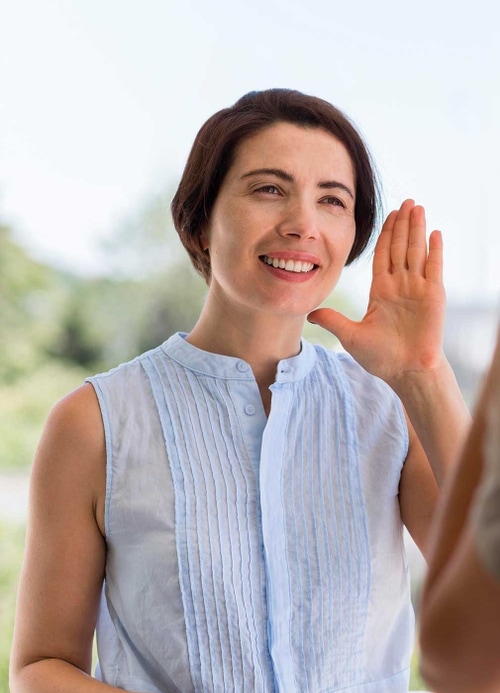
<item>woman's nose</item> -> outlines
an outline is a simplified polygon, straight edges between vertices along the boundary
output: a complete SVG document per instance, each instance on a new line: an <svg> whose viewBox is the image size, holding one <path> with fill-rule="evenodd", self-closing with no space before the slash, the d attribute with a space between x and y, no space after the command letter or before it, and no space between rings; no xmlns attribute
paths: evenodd
<svg viewBox="0 0 500 693"><path fill-rule="evenodd" d="M285 209L284 214L277 227L280 234L287 237L294 237L298 239L312 239L318 237L318 222L316 212L313 206L303 201L295 201L289 203Z"/></svg>

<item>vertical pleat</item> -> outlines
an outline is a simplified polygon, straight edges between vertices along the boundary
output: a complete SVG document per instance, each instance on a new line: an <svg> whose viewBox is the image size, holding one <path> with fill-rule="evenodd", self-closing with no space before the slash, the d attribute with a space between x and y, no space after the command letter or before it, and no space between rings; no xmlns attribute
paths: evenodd
<svg viewBox="0 0 500 693"><path fill-rule="evenodd" d="M280 691L327 691L356 684L361 670L370 577L370 552L349 389L340 371L336 382L325 380L321 369L315 369L311 376L294 383L278 383L273 386L273 409L265 432L261 464L263 527L269 585L269 612L272 654ZM318 394L326 393L317 407ZM331 396L332 387L336 388L336 397Z"/></svg>
<svg viewBox="0 0 500 693"><path fill-rule="evenodd" d="M240 429L238 417L225 380L209 377L178 367L175 363L155 360L145 364L153 389L164 433L175 492L176 533L181 589L185 613L190 665L196 690L219 690L272 691L274 687L272 669L267 648L265 583L262 559L259 490L255 466L249 458Z"/></svg>

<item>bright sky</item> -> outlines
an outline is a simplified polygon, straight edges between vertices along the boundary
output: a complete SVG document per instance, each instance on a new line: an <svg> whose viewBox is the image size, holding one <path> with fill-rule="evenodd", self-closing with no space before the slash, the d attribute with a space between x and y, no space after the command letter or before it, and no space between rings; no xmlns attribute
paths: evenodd
<svg viewBox="0 0 500 693"><path fill-rule="evenodd" d="M381 172L388 209L410 196L426 207L429 226L443 230L446 247L446 282L449 298L464 301L484 298L496 301L500 295L500 225L498 218L500 179L500 66L499 11L494 0L420 0L415 4L400 0L354 1L240 0L6 0L0 6L0 216L16 229L19 239L37 256L86 273L100 267L99 240L145 203L153 191L172 186L178 177L196 132L207 117L249 90L278 86L291 87L325 98L346 111L363 131ZM348 271L343 285L355 295L367 293L368 261Z"/></svg>

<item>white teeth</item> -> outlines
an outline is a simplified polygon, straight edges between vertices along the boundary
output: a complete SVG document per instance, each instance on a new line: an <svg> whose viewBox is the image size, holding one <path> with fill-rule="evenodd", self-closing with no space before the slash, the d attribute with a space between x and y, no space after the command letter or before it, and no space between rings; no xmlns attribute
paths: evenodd
<svg viewBox="0 0 500 693"><path fill-rule="evenodd" d="M264 256L263 258L266 263L276 268L285 269L284 270L298 273L303 272L307 272L311 271L314 267L313 263L297 260L288 259L288 260L281 259Z"/></svg>

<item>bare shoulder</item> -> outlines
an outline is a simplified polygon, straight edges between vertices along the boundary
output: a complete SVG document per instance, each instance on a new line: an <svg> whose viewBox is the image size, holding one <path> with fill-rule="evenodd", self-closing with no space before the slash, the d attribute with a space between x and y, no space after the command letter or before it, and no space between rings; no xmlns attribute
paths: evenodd
<svg viewBox="0 0 500 693"><path fill-rule="evenodd" d="M66 501L91 507L100 529L103 533L103 513L105 489L105 444L104 431L99 404L93 386L86 383L66 396L55 405L50 412L36 453L32 471L32 506L36 510L38 496L43 496L43 503L46 507L51 498L61 507Z"/></svg>
<svg viewBox="0 0 500 693"><path fill-rule="evenodd" d="M66 433L71 432L74 439L79 435L90 436L88 442L93 443L92 439L99 436L102 431L102 423L99 405L93 386L88 382L71 392L54 405L49 415L45 432L57 433L61 428Z"/></svg>
<svg viewBox="0 0 500 693"><path fill-rule="evenodd" d="M55 405L49 415L36 453L32 469L29 512L24 562L19 585L16 621L11 660L14 679L34 663L49 660L60 660L90 673L93 637L104 576L106 551L103 530L105 483L105 444L99 404L91 385L83 385Z"/></svg>

